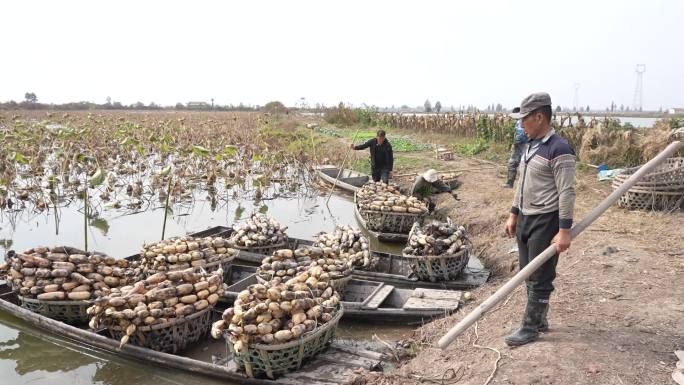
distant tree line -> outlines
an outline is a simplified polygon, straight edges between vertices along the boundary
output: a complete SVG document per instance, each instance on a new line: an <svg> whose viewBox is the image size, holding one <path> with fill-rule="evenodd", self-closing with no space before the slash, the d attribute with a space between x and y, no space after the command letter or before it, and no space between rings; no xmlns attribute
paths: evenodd
<svg viewBox="0 0 684 385"><path fill-rule="evenodd" d="M141 101L127 105L107 97L106 102L101 104L85 101L64 103L60 104L50 103L40 103L36 94L32 92L27 92L24 96L24 100L19 102L12 100L5 102L0 102L0 110L26 109L27 110L135 110L195 110L218 111L259 111L262 107L258 105L246 105L242 103L235 105L231 104L227 105L213 105L213 99L211 99L212 103L200 102L178 103L173 106L165 106L152 102L145 104Z"/></svg>

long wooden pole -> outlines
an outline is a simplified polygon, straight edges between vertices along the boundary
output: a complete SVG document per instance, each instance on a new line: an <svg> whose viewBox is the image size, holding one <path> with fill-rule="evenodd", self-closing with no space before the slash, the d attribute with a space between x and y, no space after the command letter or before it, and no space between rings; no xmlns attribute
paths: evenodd
<svg viewBox="0 0 684 385"><path fill-rule="evenodd" d="M167 189L167 194L165 202L164 210L164 215L162 232L161 239L164 240L165 234L165 230L167 218L169 207L169 199L171 192L172 179L172 175L169 175L169 179Z"/></svg>
<svg viewBox="0 0 684 385"><path fill-rule="evenodd" d="M465 317L437 342L440 349L445 349L462 333L496 305L503 300L519 285L524 282L527 278L556 253L556 245L551 245L529 263L503 286ZM655 157L641 167L597 206L584 218L572 228L570 236L574 239L610 207L641 178L681 148L684 144L676 140Z"/></svg>
<svg viewBox="0 0 684 385"><path fill-rule="evenodd" d="M353 150L352 148L348 149L348 150L338 171L338 173L333 185L329 193L328 197L326 201L326 205L327 205L331 197L333 192L336 187L337 183L346 163L347 159L349 155ZM352 139L352 143L353 145L360 129L358 127Z"/></svg>

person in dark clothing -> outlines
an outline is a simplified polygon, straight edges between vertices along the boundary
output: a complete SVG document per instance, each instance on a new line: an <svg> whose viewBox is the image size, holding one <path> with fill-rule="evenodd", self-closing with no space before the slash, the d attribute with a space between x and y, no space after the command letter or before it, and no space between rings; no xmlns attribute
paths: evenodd
<svg viewBox="0 0 684 385"><path fill-rule="evenodd" d="M513 188L521 158L523 149L529 140L522 126L521 119L517 119L515 126L514 140L510 157L507 164L508 167L507 180L502 186L504 188ZM519 114L521 108L517 107L512 110L513 114Z"/></svg>
<svg viewBox="0 0 684 385"><path fill-rule="evenodd" d="M355 150L362 150L370 147L370 153L372 176L373 181L377 182L381 180L387 184L392 176L393 164L393 153L392 146L386 138L386 134L384 130L378 130L375 137L362 144L358 145L351 144L351 148Z"/></svg>

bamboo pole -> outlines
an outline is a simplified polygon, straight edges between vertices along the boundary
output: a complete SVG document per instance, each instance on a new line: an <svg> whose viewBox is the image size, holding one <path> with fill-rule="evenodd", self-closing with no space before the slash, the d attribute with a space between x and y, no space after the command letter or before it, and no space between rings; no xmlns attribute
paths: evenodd
<svg viewBox="0 0 684 385"><path fill-rule="evenodd" d="M163 226L162 231L161 240L164 240L165 234L165 230L169 205L169 198L171 193L172 175L169 175L169 179L167 189L167 194L165 202L164 213Z"/></svg>
<svg viewBox="0 0 684 385"><path fill-rule="evenodd" d="M462 333L496 305L507 297L517 286L524 282L527 278L556 253L556 245L551 245L531 261L505 284L465 317L437 342L440 349L445 349ZM641 167L597 206L584 218L572 228L570 236L574 239L609 208L640 179L682 147L683 142L675 141L655 157Z"/></svg>
<svg viewBox="0 0 684 385"><path fill-rule="evenodd" d="M86 180L84 192L84 251L88 252L88 181L86 177Z"/></svg>
<svg viewBox="0 0 684 385"><path fill-rule="evenodd" d="M338 173L333 185L330 190L328 197L326 201L326 205L327 205L337 184L337 183L346 163L349 154L355 149L351 148L348 150L338 171ZM360 129L358 127L352 139L352 143L353 145Z"/></svg>

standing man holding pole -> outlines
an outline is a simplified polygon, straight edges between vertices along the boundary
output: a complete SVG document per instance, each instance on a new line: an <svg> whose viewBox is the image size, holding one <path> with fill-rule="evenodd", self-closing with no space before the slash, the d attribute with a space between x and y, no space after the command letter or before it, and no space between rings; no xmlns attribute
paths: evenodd
<svg viewBox="0 0 684 385"><path fill-rule="evenodd" d="M373 181L377 182L381 180L387 184L392 175L393 165L393 153L392 146L386 138L386 134L384 130L378 130L375 137L362 144L358 145L351 144L351 148L355 150L362 150L370 147L370 152L372 176Z"/></svg>
<svg viewBox="0 0 684 385"><path fill-rule="evenodd" d="M554 289L553 282L555 278L558 255L570 247L575 197L575 176L576 158L573 150L566 141L554 132L550 125L552 115L551 98L547 93L534 93L523 100L518 113L513 116L521 120L523 128L530 140L523 150L519 168L521 177L516 188L513 204L505 229L508 236L517 238L520 270L553 243L559 252L546 262L526 280L528 300L521 326L504 340L510 346L524 345L537 339L540 331L546 331L548 327L547 315L550 295Z"/></svg>
<svg viewBox="0 0 684 385"><path fill-rule="evenodd" d="M517 176L517 170L519 166L523 150L528 141L528 138L523 128L522 129L521 119L516 119L514 137L514 141L512 147L512 152L507 164L507 181L500 187L507 188L513 188L515 180ZM512 112L514 117L520 112L520 107L515 107Z"/></svg>

